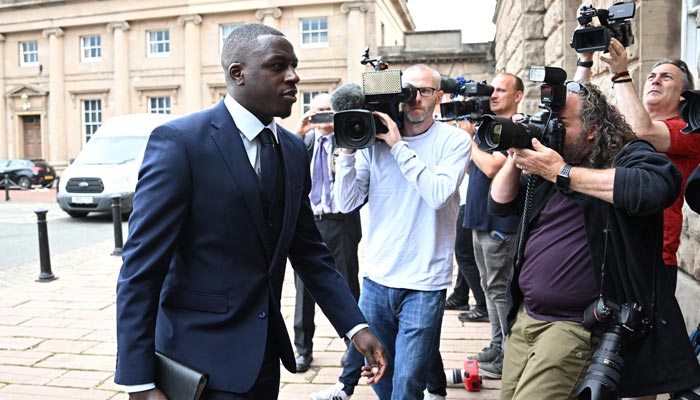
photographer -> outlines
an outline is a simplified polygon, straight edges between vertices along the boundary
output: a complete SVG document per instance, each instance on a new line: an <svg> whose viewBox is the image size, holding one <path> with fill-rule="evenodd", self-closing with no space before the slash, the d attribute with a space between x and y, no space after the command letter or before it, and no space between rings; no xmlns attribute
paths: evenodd
<svg viewBox="0 0 700 400"><path fill-rule="evenodd" d="M425 399L445 399L445 377L439 355L439 338L446 297L446 289L451 286L455 228L459 203L458 187L463 178L471 149L470 139L463 131L433 119L433 109L441 101L440 75L427 65L414 65L403 71L403 81L414 86L418 92L415 100L403 107L403 130L386 113L374 112L388 129L388 133L375 135L381 141L358 152L343 148L336 167L336 199L341 210L352 210L369 198L369 221L363 283L360 299L360 307L371 325L378 327L380 340L388 350L392 361L389 377L372 386L380 400L396 399L413 400L423 399L428 374L441 377L440 394L429 387Z"/></svg>
<svg viewBox="0 0 700 400"><path fill-rule="evenodd" d="M569 81L565 103L560 115L565 127L565 137L561 154L532 138L532 149L514 148L492 183L488 207L496 215L527 214L518 236L518 246L510 292L512 300L506 344L502 390L502 399L573 399L591 361L598 338L582 325L585 309L601 296L623 303L639 303L642 315L650 321L641 325L651 328L628 333L620 354L624 362L616 395L633 396L682 390L700 383L700 368L689 344L680 312L661 258L663 210L677 199L682 176L672 162L646 142L637 140L622 116L609 105L596 86Z"/></svg>
<svg viewBox="0 0 700 400"><path fill-rule="evenodd" d="M327 122L321 118L320 122L314 122L314 117L330 115L331 108L330 93L321 93L312 98L310 110L305 114L296 127L295 133L303 138L309 153L311 176L311 189L309 197L314 216L315 224L332 255L338 270L344 277L355 299L359 299L359 276L358 245L362 235L360 215L358 209L346 214L340 212L334 198L333 187L334 182L333 143L333 121ZM296 364L297 372L304 372L308 370L313 359L313 338L315 331L315 324L314 320L316 303L304 286L299 276L295 275L296 297L294 315L294 344L297 351ZM355 371L359 380L360 364Z"/></svg>
<svg viewBox="0 0 700 400"><path fill-rule="evenodd" d="M679 246L682 223L683 190L687 178L700 161L700 135L680 133L686 124L681 117L680 111L683 100L680 93L693 88L693 77L685 62L678 60L659 60L645 79L642 99L640 100L628 71L628 53L624 46L613 37L608 48L609 56L601 56L600 59L607 64L612 77L614 91L619 110L633 129L638 138L648 141L660 152L667 155L680 171L683 178L681 193L664 212L664 261L669 268L663 271L669 274L675 290L678 261L676 255ZM575 79L589 81L591 76L592 53L582 53Z"/></svg>
<svg viewBox="0 0 700 400"><path fill-rule="evenodd" d="M518 218L514 216L500 217L489 215L486 208L489 187L493 178L506 161L506 153L496 151L489 153L479 149L477 143L472 141L472 161L470 165L470 177L464 216L464 227L471 229L475 256L482 287L486 298L486 310L478 308L458 315L462 322L476 322L488 320L491 326L491 339L489 347L483 349L481 353L468 357L479 361L479 372L486 378L501 379L503 365L503 344L504 340L503 327L506 322L508 309L506 301L507 283L512 270L512 266L515 249L515 234L517 230ZM522 80L514 74L502 73L495 77L492 83L494 90L490 98L490 108L494 115L509 118L517 113L519 104L523 97L524 86ZM468 132L474 137L474 128Z"/></svg>

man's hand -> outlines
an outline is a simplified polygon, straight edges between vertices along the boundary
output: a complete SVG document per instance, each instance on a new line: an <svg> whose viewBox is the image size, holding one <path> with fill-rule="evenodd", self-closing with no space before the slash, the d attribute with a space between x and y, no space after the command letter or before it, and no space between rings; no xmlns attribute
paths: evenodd
<svg viewBox="0 0 700 400"><path fill-rule="evenodd" d="M367 381L368 384L379 382L385 373L387 365L385 349L373 334L368 327L356 332L352 339L356 348L363 354L367 361L368 365L362 367L362 371L361 375L368 378Z"/></svg>
<svg viewBox="0 0 700 400"><path fill-rule="evenodd" d="M615 38L611 38L610 44L608 50L609 57L601 55L600 57L601 61L607 63L610 73L615 74L619 72L628 70L628 55L627 51L623 45Z"/></svg>
<svg viewBox="0 0 700 400"><path fill-rule="evenodd" d="M525 173L538 175L551 182L555 182L558 174L561 169L565 164L563 158L555 151L542 144L536 139L532 138L532 145L535 150L527 149L513 149L513 161L517 168L521 169Z"/></svg>
<svg viewBox="0 0 700 400"><path fill-rule="evenodd" d="M467 120L460 120L456 121L456 127L465 131L469 134L472 139L473 139L476 132L476 124L473 120L469 119Z"/></svg>
<svg viewBox="0 0 700 400"><path fill-rule="evenodd" d="M313 124L311 124L309 120L311 116L315 115L317 111L310 110L303 114L302 118L298 121L294 131L298 136L304 137L306 133L313 129Z"/></svg>
<svg viewBox="0 0 700 400"><path fill-rule="evenodd" d="M377 116L387 128L389 132L382 134L377 134L376 138L383 140L391 149L397 143L402 140L401 135L395 122L386 114L381 112L376 111L372 113Z"/></svg>
<svg viewBox="0 0 700 400"><path fill-rule="evenodd" d="M167 398L159 389L155 388L150 390L138 392L129 393L129 400L167 400Z"/></svg>

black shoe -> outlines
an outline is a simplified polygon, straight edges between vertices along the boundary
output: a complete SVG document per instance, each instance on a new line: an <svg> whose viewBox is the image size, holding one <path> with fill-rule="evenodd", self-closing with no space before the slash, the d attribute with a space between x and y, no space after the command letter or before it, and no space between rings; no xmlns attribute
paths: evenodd
<svg viewBox="0 0 700 400"><path fill-rule="evenodd" d="M459 300L454 297L452 295L447 298L445 305L445 310L461 310L465 311L470 309L470 307L468 303L468 300Z"/></svg>
<svg viewBox="0 0 700 400"><path fill-rule="evenodd" d="M296 372L305 372L309 370L310 368L310 364L313 359L312 355L306 356L300 355L295 358L296 364Z"/></svg>
<svg viewBox="0 0 700 400"><path fill-rule="evenodd" d="M459 314L458 319L462 322L489 322L488 312L484 309L480 308L476 308Z"/></svg>

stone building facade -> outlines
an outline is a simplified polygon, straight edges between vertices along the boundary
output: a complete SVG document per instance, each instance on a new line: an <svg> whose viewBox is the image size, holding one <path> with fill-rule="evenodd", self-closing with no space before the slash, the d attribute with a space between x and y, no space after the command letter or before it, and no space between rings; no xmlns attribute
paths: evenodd
<svg viewBox="0 0 700 400"><path fill-rule="evenodd" d="M581 4L590 4L594 7L608 9L616 0L498 0L494 16L496 31L494 42L495 68L497 72L506 71L517 74L527 82L529 65L557 66L566 70L569 77L573 77L576 66L577 54L569 45L573 32L578 26L577 18ZM680 58L687 62L696 79L695 85L698 89L700 46L700 0L636 0L636 16L631 20L635 41L628 49L630 56L630 73L640 97L646 75L657 60L664 58ZM684 208L684 224L678 256L680 268L688 274L680 273L677 294L689 327L696 326L700 319L700 228L700 216L689 209L686 204ZM609 74L606 65L600 61L600 52L594 55L593 80L607 95L614 104ZM535 113L539 102L538 84L527 83L524 112Z"/></svg>
<svg viewBox="0 0 700 400"><path fill-rule="evenodd" d="M291 127L315 93L330 91L345 83L358 81L366 67L358 62L367 45L375 53L380 46L403 46L404 32L414 31L415 26L404 0L325 1L289 0L261 1L220 0L155 0L146 2L138 0L14 0L0 3L0 157L44 158L61 170L80 150L101 122L115 115L146 112L189 113L214 105L226 91L219 52L223 38L235 26L249 22L260 22L280 29L293 44L299 58L300 92L292 116L282 124Z"/></svg>

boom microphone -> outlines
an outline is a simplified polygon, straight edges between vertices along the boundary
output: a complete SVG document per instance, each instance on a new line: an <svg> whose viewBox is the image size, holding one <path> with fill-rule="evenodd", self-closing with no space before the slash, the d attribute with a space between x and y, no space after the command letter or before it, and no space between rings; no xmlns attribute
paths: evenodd
<svg viewBox="0 0 700 400"><path fill-rule="evenodd" d="M334 91L331 96L331 103L332 109L336 112L358 109L363 109L365 104L365 96L361 87L356 84L345 84Z"/></svg>

